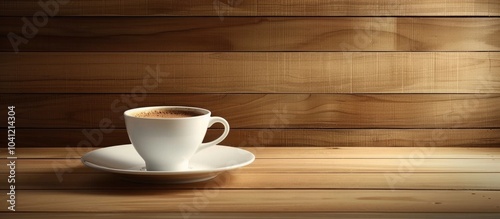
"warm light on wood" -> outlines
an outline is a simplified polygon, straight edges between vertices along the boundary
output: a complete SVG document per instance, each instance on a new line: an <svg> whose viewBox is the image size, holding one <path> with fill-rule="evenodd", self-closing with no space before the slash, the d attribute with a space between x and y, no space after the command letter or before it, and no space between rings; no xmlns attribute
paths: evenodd
<svg viewBox="0 0 500 219"><path fill-rule="evenodd" d="M0 135L0 182L0 192L8 199L0 210L0 218L26 219L141 218L225 219L286 218L294 219L325 218L412 218L416 219L469 218L500 219L500 0L283 0L277 1L251 0L5 0L0 3L0 122L1 129L16 130L15 139ZM253 163L242 168L223 173L210 181L185 184L145 184L126 181L119 175L88 168L80 159L85 153L105 147L130 143L122 116L126 109L155 105L178 105L202 107L227 120L231 127L230 135L220 144L242 148L254 153L255 157L238 149L227 148L248 155L244 161ZM143 172L141 158L124 160L135 155L130 144L110 156L94 157L95 161L117 161L138 174L127 178L134 181L174 180L198 179L213 176L215 168L199 172L165 177ZM220 124L208 129L206 141L216 139L222 132ZM238 156L228 153L219 153L208 161L227 161ZM15 154L4 153L11 142L16 144ZM16 213L8 208L15 197ZM15 117L15 124L4 121L7 116ZM196 170L196 163L204 161L193 159L191 164ZM16 184L8 181L15 174Z"/></svg>

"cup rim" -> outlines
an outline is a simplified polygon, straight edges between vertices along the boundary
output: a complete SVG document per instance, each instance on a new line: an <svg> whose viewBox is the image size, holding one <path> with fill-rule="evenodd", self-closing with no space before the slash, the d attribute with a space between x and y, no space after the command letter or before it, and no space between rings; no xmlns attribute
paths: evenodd
<svg viewBox="0 0 500 219"><path fill-rule="evenodd" d="M203 108L187 106L149 106L145 107L141 107L129 109L124 112L124 116L132 118L150 120L181 120L192 119L201 117L209 115L210 117L211 113L209 110ZM132 115L134 113L149 110L154 110L156 109L176 109L188 111L192 111L202 114L200 115L193 116L178 118L155 118L139 117Z"/></svg>

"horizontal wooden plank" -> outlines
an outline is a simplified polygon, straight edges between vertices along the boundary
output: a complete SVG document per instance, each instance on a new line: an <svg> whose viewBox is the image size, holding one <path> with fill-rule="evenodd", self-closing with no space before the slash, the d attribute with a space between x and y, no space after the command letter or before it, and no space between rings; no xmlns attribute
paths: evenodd
<svg viewBox="0 0 500 219"><path fill-rule="evenodd" d="M414 153L410 153L398 159L376 159L372 158L368 159L361 158L357 159L257 159L250 165L240 170L250 173L356 173L393 173L397 174L401 173L500 173L500 159L430 159L426 158L427 151L417 151ZM44 173L54 176L69 173L96 173L97 171L84 166L79 159L20 159L16 161L16 171L23 173ZM8 166L4 165L0 168L1 172L8 172Z"/></svg>
<svg viewBox="0 0 500 219"><path fill-rule="evenodd" d="M500 190L500 173L413 173L402 176L376 173L320 173L304 174L284 173L245 173L245 171L235 171L230 173L226 173L211 181L188 184L179 184L163 185L153 184L145 186L123 180L114 175L105 173L86 174L80 173L66 173L59 179L54 174L42 173L44 174L21 173L16 176L16 190L69 190L126 190L138 189L142 190L175 189L288 189L342 189L411 190ZM8 179L8 174L0 174L3 179ZM220 184L214 186L214 182L225 182Z"/></svg>
<svg viewBox="0 0 500 219"><path fill-rule="evenodd" d="M404 168L408 168L409 172L489 172L500 172L500 159L425 159L426 150L420 153L416 152L400 159L299 159L295 160L289 159L263 159L255 161L253 165L248 166L245 171L254 172L274 172L278 173L287 172L323 173L338 172L373 172L386 173L391 172L396 173L405 172Z"/></svg>
<svg viewBox="0 0 500 219"><path fill-rule="evenodd" d="M430 146L426 147L258 147L248 146L240 148L250 151L256 155L258 159L291 159L300 159L304 158L315 159L353 159L366 158L388 159L392 158L397 159L425 152L425 158L430 159L500 159L500 147L492 147L484 148L476 147L472 148L468 147L434 147ZM56 159L78 159L86 153L99 148L89 147L76 147L56 148L52 147L46 148L28 148L18 147L16 150L16 156L20 159L37 159L41 158ZM0 158L6 158L5 155Z"/></svg>
<svg viewBox="0 0 500 219"><path fill-rule="evenodd" d="M154 94L132 93L130 94L30 94L0 95L0 99L7 104L16 106L16 127L21 128L88 128L99 127L100 122L112 123L110 127L119 128L124 127L122 112L131 107L158 105L182 105L203 107L211 110L214 115L225 117L233 128L496 128L500 127L500 95L496 94L381 94L377 95L319 94ZM1 108L0 114L7 115L6 108ZM443 140L442 135L432 137L437 140ZM3 123L0 127L6 127L7 123Z"/></svg>
<svg viewBox="0 0 500 219"><path fill-rule="evenodd" d="M248 213L204 213L200 212L189 216L190 219L232 219L236 218L241 219L283 218L294 219L308 219L312 218L325 219L335 218L356 219L364 218L379 219L398 219L402 218L413 219L441 219L445 218L464 219L469 219L473 218L478 219L496 219L500 217L500 213L413 213L336 213L332 212L326 213L317 213L311 212L303 213L299 212L289 213L274 213L270 212ZM177 219L181 217L180 212L172 213L161 212L157 213L146 212L136 213L95 213L91 212L81 213L57 213L53 212L49 213L34 213L18 212L16 213L0 213L0 217L12 219L44 219L48 218L55 219L65 219L69 218L76 219L100 218L107 219L134 219L138 218L147 219L156 219L160 218L165 219Z"/></svg>
<svg viewBox="0 0 500 219"><path fill-rule="evenodd" d="M292 17L227 17L223 22L217 17L174 17L170 18L156 17L65 17L51 18L43 28L38 28L35 35L25 31L29 39L23 38L23 29L27 29L26 19L15 17L1 17L0 22L0 35L9 36L0 39L0 51L8 52L17 51L151 51L496 51L500 50L500 39L496 34L500 29L500 18L415 18L393 17Z"/></svg>
<svg viewBox="0 0 500 219"><path fill-rule="evenodd" d="M196 200L200 196L196 191L168 190L101 190L97 191L67 190L19 190L17 196L16 211L73 212L81 212L85 211L100 212L168 212L189 213L190 209L199 212L448 212L467 212L500 213L500 191L422 191L400 190L391 191L369 190L219 190L215 193L209 193L209 196L202 196L204 201L201 206ZM3 189L1 193L7 193ZM7 211L6 207L1 211Z"/></svg>
<svg viewBox="0 0 500 219"><path fill-rule="evenodd" d="M416 1L394 0L380 0L376 1L364 0L327 0L319 1L291 0L276 2L264 2L256 0L225 1L219 0L195 0L173 1L150 0L148 1L116 0L99 1L93 0L71 0L64 4L60 3L56 16L119 16L123 15L132 16L220 16L222 21L225 16L500 16L500 2L493 0L474 1L470 0L454 0L440 1L424 0ZM18 0L14 1L1 1L0 6L0 16L31 16L42 9L37 0Z"/></svg>
<svg viewBox="0 0 500 219"><path fill-rule="evenodd" d="M242 147L246 146L257 147L329 147L413 147L424 146L447 147L500 147L500 129L384 129L262 129L239 129L233 128L225 140L220 144ZM18 129L16 131L17 138L16 143L20 148L31 147L73 147L80 146L93 137L88 137L89 133L96 133L96 130L82 128L82 129ZM99 141L94 142L91 146L100 147L131 143L124 128L117 129L102 131L102 135L94 134L94 138ZM206 141L217 138L223 132L219 129L208 129ZM432 140L433 133L441 134L445 140ZM7 138L0 138L0 145L7 145ZM48 141L46 136L58 136Z"/></svg>
<svg viewBox="0 0 500 219"><path fill-rule="evenodd" d="M274 52L182 53L47 53L29 52L16 54L12 53L0 53L0 93L120 93L129 92L136 87L141 88L150 93L500 93L500 56L500 52L424 52L420 53L398 52Z"/></svg>

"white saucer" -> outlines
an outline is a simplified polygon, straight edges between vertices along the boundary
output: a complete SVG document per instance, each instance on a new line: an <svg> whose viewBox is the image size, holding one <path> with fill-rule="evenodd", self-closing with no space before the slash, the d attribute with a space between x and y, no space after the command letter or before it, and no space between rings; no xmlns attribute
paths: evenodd
<svg viewBox="0 0 500 219"><path fill-rule="evenodd" d="M156 183L187 183L203 181L211 179L215 177L222 172L246 166L254 161L255 157L251 152L238 148L218 145L210 147L201 151L194 155L190 161L189 169L184 171L146 171L144 161L135 150L132 144L126 144L98 149L87 153L81 158L82 163L91 168L117 174L125 179L137 182Z"/></svg>

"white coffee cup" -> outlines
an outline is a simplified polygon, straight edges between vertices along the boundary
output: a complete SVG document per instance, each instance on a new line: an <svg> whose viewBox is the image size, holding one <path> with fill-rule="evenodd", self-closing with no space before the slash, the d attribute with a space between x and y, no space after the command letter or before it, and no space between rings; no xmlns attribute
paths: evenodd
<svg viewBox="0 0 500 219"><path fill-rule="evenodd" d="M157 106L153 107L146 107L131 109L124 112L125 122L128 135L135 149L145 162L147 171L178 171L187 170L190 158L198 151L217 144L224 140L227 136L230 129L229 124L223 117L211 117L211 112L205 109L193 107L179 106ZM206 133L207 129L215 123L222 123L224 127L224 133L217 139L207 143L202 143Z"/></svg>

